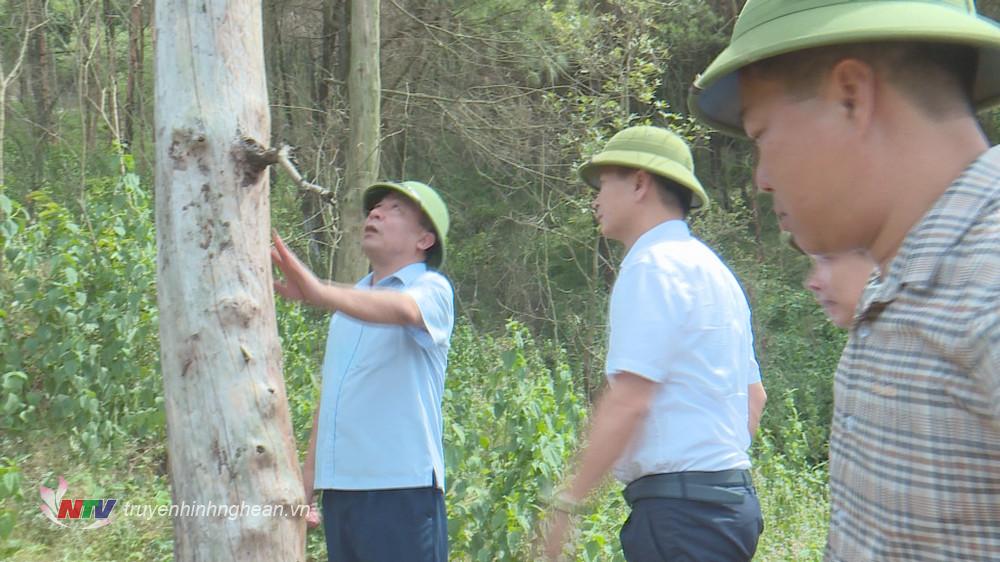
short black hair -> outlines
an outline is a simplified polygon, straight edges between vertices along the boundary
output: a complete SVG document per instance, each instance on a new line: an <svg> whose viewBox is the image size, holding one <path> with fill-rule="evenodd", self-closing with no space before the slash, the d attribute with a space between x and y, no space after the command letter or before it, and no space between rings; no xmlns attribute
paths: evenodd
<svg viewBox="0 0 1000 562"><path fill-rule="evenodd" d="M970 46L910 41L885 41L818 47L780 55L754 63L741 71L766 78L776 78L783 81L789 94L805 100L816 94L826 73L840 61L849 58L859 59L885 75L889 81L912 100L929 116L949 116L957 110L974 114L972 95L978 64L978 51Z"/></svg>
<svg viewBox="0 0 1000 562"><path fill-rule="evenodd" d="M694 191L673 180L664 177L642 168L635 168L619 165L611 165L606 168L613 170L618 176L626 176L642 171L649 175L657 189L657 194L664 205L678 208L685 218L689 215L692 205Z"/></svg>
<svg viewBox="0 0 1000 562"><path fill-rule="evenodd" d="M686 219L691 210L693 197L693 191L677 182L655 174L648 172L657 186L662 203L679 208Z"/></svg>
<svg viewBox="0 0 1000 562"><path fill-rule="evenodd" d="M425 251L425 255L429 257L432 252L441 244L440 236L429 216L419 205L414 202L416 208L417 208L420 226L425 230L433 234L435 238L434 244Z"/></svg>

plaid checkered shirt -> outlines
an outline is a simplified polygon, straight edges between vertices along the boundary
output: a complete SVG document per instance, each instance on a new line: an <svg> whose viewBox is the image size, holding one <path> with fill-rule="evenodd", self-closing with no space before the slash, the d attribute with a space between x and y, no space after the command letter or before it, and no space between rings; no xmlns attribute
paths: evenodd
<svg viewBox="0 0 1000 562"><path fill-rule="evenodd" d="M826 556L828 562L905 561L1000 561L1000 147L993 147L970 165L908 234L884 276L871 279L860 302L850 338L835 376L835 403L830 442L831 521Z"/></svg>

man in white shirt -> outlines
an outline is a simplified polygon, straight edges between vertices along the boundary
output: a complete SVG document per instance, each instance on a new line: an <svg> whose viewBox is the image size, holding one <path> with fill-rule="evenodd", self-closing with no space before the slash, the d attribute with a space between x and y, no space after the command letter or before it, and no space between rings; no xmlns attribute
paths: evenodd
<svg viewBox="0 0 1000 562"><path fill-rule="evenodd" d="M750 479L748 450L766 399L754 353L749 309L743 291L732 273L708 247L690 235L685 219L690 209L707 206L708 198L694 174L690 149L680 137L662 128L632 127L614 135L604 150L579 169L586 183L600 189L592 205L604 236L622 242L627 250L611 295L609 347L606 368L609 385L595 407L586 448L581 452L574 477L554 499L544 553L553 559L562 552L570 516L610 469L626 485L624 494L632 513L620 532L623 550L628 561L693 560L701 562L751 560L763 525L759 503Z"/></svg>

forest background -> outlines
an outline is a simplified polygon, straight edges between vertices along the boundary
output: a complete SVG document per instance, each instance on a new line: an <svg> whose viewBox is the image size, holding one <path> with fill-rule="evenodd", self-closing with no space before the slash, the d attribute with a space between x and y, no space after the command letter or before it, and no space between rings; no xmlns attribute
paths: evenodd
<svg viewBox="0 0 1000 562"><path fill-rule="evenodd" d="M526 560L549 493L578 445L591 400L601 388L608 294L622 250L599 237L589 206L592 195L575 176L574 168L622 127L644 123L670 127L692 142L698 174L712 198L712 207L691 217L692 231L720 254L742 281L754 313L756 348L770 400L752 452L766 523L757 560L820 560L827 526L826 457L834 371L846 334L831 326L802 284L809 262L781 243L768 199L755 195L750 144L710 132L689 118L685 101L692 78L726 45L742 2L721 0L386 0L381 3L381 177L425 180L442 191L452 214L447 272L456 287L457 320L444 403L450 541L453 560ZM53 487L63 474L77 497L115 497L134 504L170 505L157 322L153 171L152 0L2 0L0 9L0 389L0 560L169 560L173 557L170 518L123 518L98 531L60 530L39 512L38 485ZM291 144L300 172L333 194L321 197L271 169L272 221L316 271L335 276L350 116L346 80L351 14L344 0L263 0L264 34L274 144ZM300 450L308 438L328 317L279 300L277 311L291 418ZM573 542L577 560L622 560L616 532L627 513L617 485L611 482L596 494ZM325 560L321 532L308 534L309 560ZM1000 112L980 116L993 143L1000 137ZM999 18L1000 0L979 2L980 13Z"/></svg>

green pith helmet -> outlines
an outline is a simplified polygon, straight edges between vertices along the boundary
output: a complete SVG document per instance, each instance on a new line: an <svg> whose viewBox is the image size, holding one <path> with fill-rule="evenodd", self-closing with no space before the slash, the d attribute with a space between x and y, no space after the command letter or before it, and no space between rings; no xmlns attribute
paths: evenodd
<svg viewBox="0 0 1000 562"><path fill-rule="evenodd" d="M427 216L434 227L436 240L435 244L427 250L427 263L430 267L439 268L443 265L445 258L446 239L450 222L446 204L437 192L429 186L423 183L415 181L403 181L398 183L392 182L379 182L368 187L363 194L363 204L366 215L389 191L395 191L414 201Z"/></svg>
<svg viewBox="0 0 1000 562"><path fill-rule="evenodd" d="M695 81L688 100L690 111L700 119L725 132L743 136L738 71L748 65L775 56L816 47L865 42L894 41L910 41L971 46L978 50L978 64L972 92L972 102L977 109L987 109L1000 103L1000 27L994 21L977 16L973 0L749 0L737 20L730 44Z"/></svg>
<svg viewBox="0 0 1000 562"><path fill-rule="evenodd" d="M578 171L583 181L595 188L599 188L599 171L601 167L610 165L644 170L672 181L692 191L693 195L691 203L691 209L707 208L709 200L704 189L695 175L693 161L690 149L685 141L681 137L666 129L649 126L635 126L620 131L610 139L604 149L580 167Z"/></svg>

